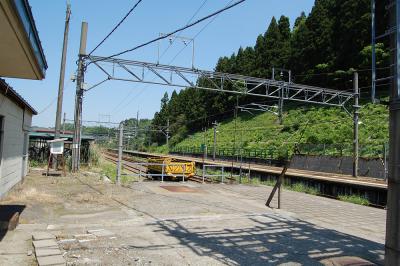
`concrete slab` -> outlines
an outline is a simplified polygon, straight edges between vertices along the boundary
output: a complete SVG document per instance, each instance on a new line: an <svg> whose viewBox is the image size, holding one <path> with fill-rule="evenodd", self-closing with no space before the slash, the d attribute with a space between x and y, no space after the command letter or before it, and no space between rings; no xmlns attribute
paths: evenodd
<svg viewBox="0 0 400 266"><path fill-rule="evenodd" d="M36 241L43 240L55 239L55 236L53 234L46 232L36 232L32 234L32 240Z"/></svg>
<svg viewBox="0 0 400 266"><path fill-rule="evenodd" d="M55 255L53 256L39 257L37 258L39 266L45 266L62 265L66 265L66 262L62 255Z"/></svg>
<svg viewBox="0 0 400 266"><path fill-rule="evenodd" d="M35 251L37 257L42 257L56 255L61 255L61 252L58 247L56 248L37 248Z"/></svg>
<svg viewBox="0 0 400 266"><path fill-rule="evenodd" d="M42 240L34 241L32 242L35 249L49 247L57 247L58 249L58 246L57 242L53 239L49 239L47 240Z"/></svg>

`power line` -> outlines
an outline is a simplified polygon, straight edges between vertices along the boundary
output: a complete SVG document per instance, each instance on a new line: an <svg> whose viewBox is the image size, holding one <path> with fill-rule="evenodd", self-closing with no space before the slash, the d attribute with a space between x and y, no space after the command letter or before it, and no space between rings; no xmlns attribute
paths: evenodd
<svg viewBox="0 0 400 266"><path fill-rule="evenodd" d="M125 20L135 9L143 0L138 0L135 4L128 12L119 22L111 31L92 51L88 54L90 55L99 47L111 36L114 32Z"/></svg>
<svg viewBox="0 0 400 266"><path fill-rule="evenodd" d="M188 45L193 42L194 39L196 38L215 20L218 16L218 15L214 17L201 29L200 30L193 38L193 40L192 40L189 41ZM187 46L186 46L182 48L173 58L169 64L170 64L182 53L184 49L186 49ZM233 0L228 3L228 7L233 1Z"/></svg>
<svg viewBox="0 0 400 266"><path fill-rule="evenodd" d="M126 53L131 52L138 49L158 41L169 37L177 33L194 26L206 20L219 14L236 6L246 1L247 0L240 0L230 5L210 14L196 21L171 32L149 41L134 47L112 55L105 58L108 59L114 57L119 56Z"/></svg>
<svg viewBox="0 0 400 266"><path fill-rule="evenodd" d="M50 103L39 112L38 111L38 115L43 113L49 109L56 101L58 98L59 97L55 97Z"/></svg>
<svg viewBox="0 0 400 266"><path fill-rule="evenodd" d="M134 97L121 108L118 110L122 110L126 108L134 99L142 94L146 88L150 86L150 84L146 84ZM208 0L205 0L200 6L194 13L191 18L190 18L186 24L187 25L189 25L193 19L199 12L201 10ZM198 32L193 39L193 40L190 40L189 44L203 31L207 26L213 22L218 15L217 15ZM113 112L115 112L122 103L131 95L132 91L113 109L112 113ZM176 59L179 54L181 54L184 49L186 49L187 45L186 45L175 55L169 63L170 64ZM166 48L163 52L159 59L161 59L165 54L171 46L172 44ZM173 43L180 36L179 34L174 38ZM231 0L226 7L234 1L232 0Z"/></svg>
<svg viewBox="0 0 400 266"><path fill-rule="evenodd" d="M307 74L293 75L296 77L314 76L331 75L336 74L340 74L337 72L326 72L322 73L318 73L312 74L313 73ZM356 69L353 71L360 72L373 71L371 70L373 69L369 68L367 69ZM383 67L375 68L378 70L390 69L392 67L390 66L385 66L387 67ZM352 74L345 71L344 70L344 74L350 75Z"/></svg>
<svg viewBox="0 0 400 266"><path fill-rule="evenodd" d="M208 1L209 0L204 0L202 4L200 6L195 12L192 16L188 21L186 24L187 26L190 23L203 7ZM160 59L163 57L170 48L175 41L180 37L180 34L178 34L173 40L169 46L164 50L160 57ZM183 47L186 48L186 47L187 46Z"/></svg>

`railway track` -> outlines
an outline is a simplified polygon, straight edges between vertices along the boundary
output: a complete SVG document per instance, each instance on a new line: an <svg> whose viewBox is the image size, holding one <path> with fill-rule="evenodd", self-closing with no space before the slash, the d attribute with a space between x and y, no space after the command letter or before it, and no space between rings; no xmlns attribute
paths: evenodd
<svg viewBox="0 0 400 266"><path fill-rule="evenodd" d="M132 173L136 174L143 173L147 173L147 167L139 166L136 165L134 166L131 164L135 161L130 160L126 160L130 158L124 158L125 156L123 158L122 164L125 170ZM118 160L118 156L115 154L105 153L104 156L104 158L108 161L116 164Z"/></svg>
<svg viewBox="0 0 400 266"><path fill-rule="evenodd" d="M133 164L138 162L137 160L132 158L129 156L123 156L122 159L122 164L125 170L132 173L136 174L143 173L147 173L148 171L147 167L137 165L133 165ZM116 153L110 152L104 152L104 158L108 161L116 164L118 160L118 156ZM203 183L203 177L201 176L196 175L191 177L187 177L184 179L199 183ZM219 182L210 178L206 177L204 180L204 183L219 183ZM229 177L225 177L223 178L229 182L233 182L234 179Z"/></svg>

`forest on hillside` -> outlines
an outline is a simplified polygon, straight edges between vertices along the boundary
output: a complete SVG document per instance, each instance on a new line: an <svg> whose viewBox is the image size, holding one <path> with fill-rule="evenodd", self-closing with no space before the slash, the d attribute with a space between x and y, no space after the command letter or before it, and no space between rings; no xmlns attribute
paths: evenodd
<svg viewBox="0 0 400 266"><path fill-rule="evenodd" d="M312 85L340 90L348 90L352 88L352 75L354 70L358 70L360 77L361 97L366 101L369 97L369 88L371 81L371 27L370 0L316 0L311 12L307 16L304 12L295 20L294 25L290 25L289 17L282 16L278 19L272 18L265 32L258 36L253 47L240 47L237 52L229 56L220 57L214 71L246 75L263 78L271 78L273 67L288 69L292 70L292 81L296 83ZM192 88L187 88L178 92L174 91L170 97L166 92L161 101L160 111L155 114L152 123L154 127L170 123L171 139L170 144L175 145L185 138L190 133L201 130L205 127L209 128L214 120L222 120L233 116L236 105L264 101L251 96L235 96L225 93L218 93ZM376 47L378 74L383 76L388 74L389 57L388 40L383 39ZM385 1L377 1L377 13L379 17L377 21L377 33L384 33L387 17L385 6ZM166 140L159 134L154 134L150 137L154 143L163 144ZM378 95L384 96L387 94L388 86L377 86ZM279 73L273 78L280 79L285 79L285 73ZM208 81L202 80L197 80L199 86ZM269 100L267 104L274 104L274 100Z"/></svg>

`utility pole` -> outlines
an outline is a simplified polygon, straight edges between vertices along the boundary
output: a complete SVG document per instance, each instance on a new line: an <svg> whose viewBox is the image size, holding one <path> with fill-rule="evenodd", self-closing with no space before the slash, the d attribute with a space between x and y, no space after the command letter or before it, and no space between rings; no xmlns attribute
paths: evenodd
<svg viewBox="0 0 400 266"><path fill-rule="evenodd" d="M55 125L55 132L54 139L58 139L60 137L61 123L62 106L63 102L64 79L65 77L65 67L67 51L68 41L69 26L71 11L71 7L69 1L67 4L65 23L64 37L63 44L61 63L59 81L58 94L57 107ZM56 164L55 167L57 167Z"/></svg>
<svg viewBox="0 0 400 266"><path fill-rule="evenodd" d="M375 103L376 85L376 26L375 17L376 9L375 0L371 0L371 36L372 59L372 67L371 65L372 73L372 80L371 93L372 103Z"/></svg>
<svg viewBox="0 0 400 266"><path fill-rule="evenodd" d="M392 5L389 5L390 11L390 19L391 23L390 28L395 28L395 30L391 37L391 74L392 78L389 111L389 119L390 123L389 130L389 166L388 183L387 206L386 232L385 249L385 265L400 265L400 217L399 213L400 207L400 149L400 80L399 82L400 73L400 0L395 0Z"/></svg>
<svg viewBox="0 0 400 266"><path fill-rule="evenodd" d="M169 119L167 119L167 123L166 136L166 141L167 149L169 152L169 133L170 133L169 129L170 123Z"/></svg>
<svg viewBox="0 0 400 266"><path fill-rule="evenodd" d="M139 129L139 109L137 112L136 122L135 133L136 150L140 149L139 148L138 136L139 134L138 135Z"/></svg>
<svg viewBox="0 0 400 266"><path fill-rule="evenodd" d="M120 185L121 174L122 166L122 162L123 144L123 132L124 128L123 123L122 121L119 126L119 133L118 152L118 157L116 173L116 184L119 185Z"/></svg>
<svg viewBox="0 0 400 266"><path fill-rule="evenodd" d="M80 47L79 51L78 68L76 80L76 92L75 105L74 124L75 128L74 129L74 133L72 149L72 172L76 172L79 171L80 165L80 157L81 135L82 106L83 96L83 90L85 66L84 58L86 54L86 46L88 25L87 22L82 22L81 29Z"/></svg>
<svg viewBox="0 0 400 266"><path fill-rule="evenodd" d="M218 125L216 120L213 124L214 133L213 146L213 159L215 162L216 156L216 143L217 139L216 141L217 125Z"/></svg>
<svg viewBox="0 0 400 266"><path fill-rule="evenodd" d="M285 87L281 86L279 93L278 108L278 116L279 124L283 125L283 88Z"/></svg>
<svg viewBox="0 0 400 266"><path fill-rule="evenodd" d="M360 94L359 96L358 77L358 72L354 72L353 82L354 86L354 107L353 105L354 111L354 115L353 119L354 123L354 129L353 134L354 132L353 139L353 177L358 177L358 171L359 151L359 142L358 135L359 115L359 111L360 107L359 104L359 100Z"/></svg>
<svg viewBox="0 0 400 266"><path fill-rule="evenodd" d="M66 114L64 111L63 124L63 133L65 136L65 129L66 123L65 125L66 121Z"/></svg>

